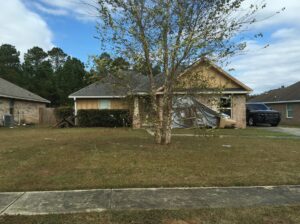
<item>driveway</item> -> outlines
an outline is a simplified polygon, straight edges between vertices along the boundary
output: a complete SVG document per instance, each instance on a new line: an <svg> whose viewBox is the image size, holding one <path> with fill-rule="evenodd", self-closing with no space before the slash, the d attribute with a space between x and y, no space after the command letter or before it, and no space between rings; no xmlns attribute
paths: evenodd
<svg viewBox="0 0 300 224"><path fill-rule="evenodd" d="M300 137L300 128L296 128L280 127L266 127L268 128L264 128L267 130L277 132L285 133L293 135L298 136Z"/></svg>

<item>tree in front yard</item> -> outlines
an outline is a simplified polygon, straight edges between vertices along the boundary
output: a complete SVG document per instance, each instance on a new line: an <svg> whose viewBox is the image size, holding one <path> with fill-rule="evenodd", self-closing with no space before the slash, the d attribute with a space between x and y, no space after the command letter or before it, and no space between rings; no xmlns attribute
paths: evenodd
<svg viewBox="0 0 300 224"><path fill-rule="evenodd" d="M144 66L144 70L149 80L150 86L149 94L151 98L152 109L155 115L155 137L156 143L163 144L171 144L171 120L172 102L174 85L176 71L183 65L188 65L195 61L205 57L215 61L223 61L232 56L244 50L246 45L242 38L242 33L246 32L250 25L256 22L255 18L259 10L265 7L264 3L246 7L247 0L134 0L98 0L98 10L101 20L98 25L99 38L104 43L131 62L143 62ZM153 69L156 65L160 65L164 76L164 86L163 90L162 101L157 100L157 90L160 86L156 85Z"/></svg>

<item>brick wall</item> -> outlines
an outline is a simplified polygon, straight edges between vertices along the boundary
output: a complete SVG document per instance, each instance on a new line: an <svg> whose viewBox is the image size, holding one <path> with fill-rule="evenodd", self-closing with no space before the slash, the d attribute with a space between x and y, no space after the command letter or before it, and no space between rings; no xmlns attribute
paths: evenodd
<svg viewBox="0 0 300 224"><path fill-rule="evenodd" d="M232 119L236 121L237 122L236 127L239 128L246 128L246 105L245 107L246 101L246 95L232 95ZM215 95L202 95L197 97L196 97L199 102L207 106L216 111L218 111L220 99L220 95L213 96Z"/></svg>
<svg viewBox="0 0 300 224"><path fill-rule="evenodd" d="M239 128L246 128L246 95L233 95L232 98L232 119L236 121L237 123L236 127Z"/></svg>
<svg viewBox="0 0 300 224"><path fill-rule="evenodd" d="M9 101L8 99L0 98L0 126L4 125L3 124L3 117L5 114L9 114Z"/></svg>
<svg viewBox="0 0 300 224"><path fill-rule="evenodd" d="M268 106L275 110L279 111L281 114L281 120L280 124L285 125L300 125L300 103L293 103L293 111L294 115L293 118L287 118L286 105L288 104L268 104Z"/></svg>
<svg viewBox="0 0 300 224"><path fill-rule="evenodd" d="M25 123L29 123L38 124L39 122L39 109L41 108L45 108L47 104L43 103L34 102L24 101L15 101L14 106L14 117L16 122L23 121L25 121Z"/></svg>
<svg viewBox="0 0 300 224"><path fill-rule="evenodd" d="M19 122L23 121L26 123L38 124L39 122L39 108L45 108L46 104L45 103L33 102L28 101L14 100L14 104L13 102L14 108L14 116L15 122L19 123ZM3 116L10 113L10 107L9 105L11 100L9 99L2 98L1 100L0 98L0 124L3 125Z"/></svg>
<svg viewBox="0 0 300 224"><path fill-rule="evenodd" d="M246 95L232 95L232 119L236 120L238 128L246 128L246 110L245 106L246 100ZM139 98L138 103L139 112L140 116L140 121L142 125L147 126L152 120L149 113L149 108L150 102L143 98ZM198 101L218 112L219 103L220 99L220 95L200 95L196 97ZM101 99L77 99L76 104L77 102L77 110L84 109L99 109L99 104L101 101ZM111 103L111 109L133 109L132 104L126 99L110 99Z"/></svg>

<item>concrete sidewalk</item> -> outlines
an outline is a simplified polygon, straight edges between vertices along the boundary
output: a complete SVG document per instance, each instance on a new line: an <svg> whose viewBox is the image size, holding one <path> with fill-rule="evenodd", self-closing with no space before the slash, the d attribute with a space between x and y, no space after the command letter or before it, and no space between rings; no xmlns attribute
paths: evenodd
<svg viewBox="0 0 300 224"><path fill-rule="evenodd" d="M272 131L274 132L278 132L285 133L300 137L300 128L283 127L282 127L271 127L267 128L263 128L266 130Z"/></svg>
<svg viewBox="0 0 300 224"><path fill-rule="evenodd" d="M296 131L300 131L300 127L299 130L288 130L281 128L276 128L278 127L272 128L267 127L269 128L263 128L263 129L275 132L279 132L284 133L291 134L291 136L271 136L262 135L264 136L256 135L252 135L254 136L248 135L242 135L238 136L234 135L223 135L225 134L220 135L204 134L200 134L200 135L195 132L195 134L172 134L172 136L179 137L198 137L213 138L217 137L222 138L237 138L235 137L244 138L258 138L277 139L291 139L300 140L300 132L299 133ZM154 136L154 132L149 129L146 129L147 133L151 135L152 136Z"/></svg>
<svg viewBox="0 0 300 224"><path fill-rule="evenodd" d="M205 188L159 188L113 189L84 190L64 191L29 192L5 193L0 193L0 215L29 215L52 214L86 212L96 212L108 210L155 209L186 209L209 208L273 206L300 205L300 186L278 186L274 187L245 187Z"/></svg>

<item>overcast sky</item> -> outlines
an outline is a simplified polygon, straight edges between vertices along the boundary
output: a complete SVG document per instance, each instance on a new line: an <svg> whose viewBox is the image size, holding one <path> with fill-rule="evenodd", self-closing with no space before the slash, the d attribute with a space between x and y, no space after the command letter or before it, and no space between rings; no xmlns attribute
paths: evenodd
<svg viewBox="0 0 300 224"><path fill-rule="evenodd" d="M91 8L83 4L81 0L12 0L6 1L2 0L0 4L0 44L7 43L14 45L23 53L28 49L34 46L39 46L47 50L54 46L61 47L65 52L86 62L89 55L100 54L100 44L94 37L96 34L94 13ZM253 89L255 93L258 93L285 85L289 85L300 80L300 0L266 0L267 4L267 8L263 13L262 17L271 15L283 8L286 7L285 11L253 27L253 32L263 32L266 36L261 40L249 40L247 50L244 55L232 59L229 67L236 70L231 73ZM248 0L248 2L254 2L258 0ZM93 5L94 0L83 0L90 1ZM269 47L263 48L268 43Z"/></svg>

